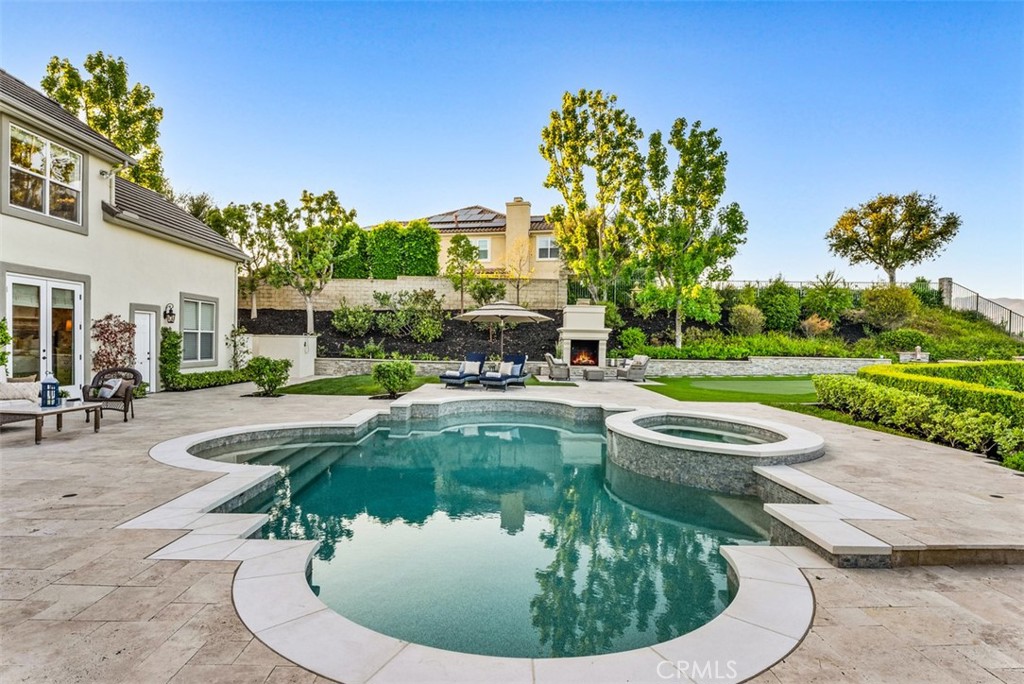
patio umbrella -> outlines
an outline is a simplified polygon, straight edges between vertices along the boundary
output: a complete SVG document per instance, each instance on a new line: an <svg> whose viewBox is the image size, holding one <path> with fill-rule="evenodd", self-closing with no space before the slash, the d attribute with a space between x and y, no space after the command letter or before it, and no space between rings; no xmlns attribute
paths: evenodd
<svg viewBox="0 0 1024 684"><path fill-rule="evenodd" d="M454 317L454 320L481 323L498 323L500 330L500 352L503 357L503 341L504 327L506 323L534 323L553 320L551 318L539 313L528 310L507 301L499 301Z"/></svg>

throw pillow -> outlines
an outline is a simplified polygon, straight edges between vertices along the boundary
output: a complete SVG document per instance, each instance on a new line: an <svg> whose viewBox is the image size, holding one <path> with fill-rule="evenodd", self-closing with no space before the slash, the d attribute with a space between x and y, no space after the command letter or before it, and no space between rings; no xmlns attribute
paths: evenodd
<svg viewBox="0 0 1024 684"><path fill-rule="evenodd" d="M498 371L500 375L510 375L512 371L513 362L501 362Z"/></svg>
<svg viewBox="0 0 1024 684"><path fill-rule="evenodd" d="M122 380L118 378L113 378L104 382L100 388L97 396L102 399L108 399L114 396L115 393L121 385Z"/></svg>
<svg viewBox="0 0 1024 684"><path fill-rule="evenodd" d="M480 371L480 362L474 361L465 361L465 373L468 375L477 375Z"/></svg>
<svg viewBox="0 0 1024 684"><path fill-rule="evenodd" d="M517 364L512 366L511 373L512 377L519 377L522 373L522 369L523 371L522 365Z"/></svg>

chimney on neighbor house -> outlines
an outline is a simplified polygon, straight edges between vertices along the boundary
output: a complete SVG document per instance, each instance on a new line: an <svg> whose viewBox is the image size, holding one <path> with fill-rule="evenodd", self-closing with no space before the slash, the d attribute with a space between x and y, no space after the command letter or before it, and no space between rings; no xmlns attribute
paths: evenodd
<svg viewBox="0 0 1024 684"><path fill-rule="evenodd" d="M506 202L506 219L505 248L506 254L510 254L520 241L526 245L527 253L529 253L529 240L531 203L526 201L521 197L515 197L512 202Z"/></svg>

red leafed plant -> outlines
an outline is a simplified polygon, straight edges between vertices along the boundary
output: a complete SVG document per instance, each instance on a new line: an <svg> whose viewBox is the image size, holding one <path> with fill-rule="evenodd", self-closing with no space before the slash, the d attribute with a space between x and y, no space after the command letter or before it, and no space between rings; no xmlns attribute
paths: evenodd
<svg viewBox="0 0 1024 684"><path fill-rule="evenodd" d="M93 321L91 336L98 344L92 355L92 364L95 369L103 369L119 367L134 367L136 360L134 348L135 325L114 314L108 314L102 318Z"/></svg>

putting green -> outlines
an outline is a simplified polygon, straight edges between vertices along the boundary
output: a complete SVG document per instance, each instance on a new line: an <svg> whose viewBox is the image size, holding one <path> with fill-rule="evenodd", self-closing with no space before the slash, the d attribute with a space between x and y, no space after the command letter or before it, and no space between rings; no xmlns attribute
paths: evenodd
<svg viewBox="0 0 1024 684"><path fill-rule="evenodd" d="M762 380L745 378L743 379L725 379L693 380L690 385L694 388L711 390L757 394L796 395L814 393L813 383L808 379L803 378Z"/></svg>

